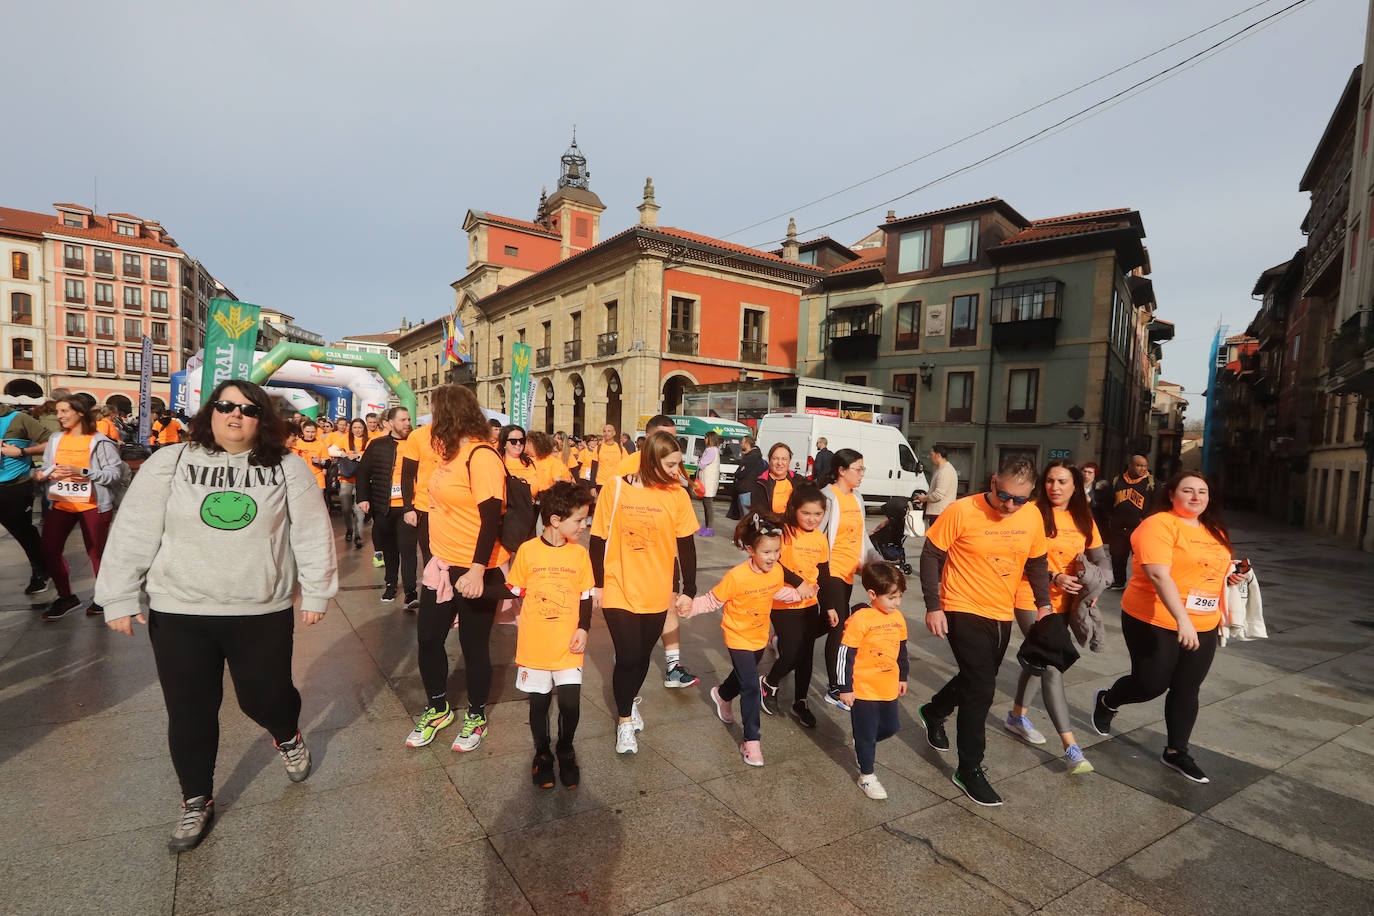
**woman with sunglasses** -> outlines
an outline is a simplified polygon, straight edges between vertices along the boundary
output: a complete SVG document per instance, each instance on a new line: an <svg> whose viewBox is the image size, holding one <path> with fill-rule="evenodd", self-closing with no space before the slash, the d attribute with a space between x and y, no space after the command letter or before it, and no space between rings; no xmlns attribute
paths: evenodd
<svg viewBox="0 0 1374 916"><path fill-rule="evenodd" d="M189 850L201 840L213 816L213 779L218 743L224 667L227 662L240 709L270 734L293 782L303 781L311 771L311 758L299 730L301 698L292 681L293 595L300 588L302 624L319 623L338 587L332 526L311 470L285 447L285 425L262 388L240 379L218 384L190 423L189 441L160 450L141 465L114 524L95 593L111 629L132 636L132 618L147 624L168 715L168 742L184 799L181 816L168 844L173 851ZM150 610L146 618L140 611L140 592L147 592Z"/></svg>
<svg viewBox="0 0 1374 916"><path fill-rule="evenodd" d="M855 576L869 561L882 561L866 536L863 502L857 491L862 483L865 472L863 455L853 449L843 448L834 453L830 470L819 482L826 500L826 511L821 526L828 540L831 583L835 591L828 604L822 600L822 605L834 608L837 618L829 627L824 651L829 685L825 698L827 703L848 710L839 697L839 682L836 668L845 624L851 605L851 597Z"/></svg>
<svg viewBox="0 0 1374 916"><path fill-rule="evenodd" d="M498 449L504 461L507 471L511 475L524 480L529 484L532 497L537 501L540 490L538 481L539 477L534 460L530 455L527 446L527 435L524 429L516 425L502 426L498 442Z"/></svg>
<svg viewBox="0 0 1374 916"><path fill-rule="evenodd" d="M951 779L973 802L987 807L1003 804L987 780L983 762L985 750L985 723L996 692L996 676L1010 639L1016 590L1023 577L1029 582L1036 611L1042 614L1051 613L1044 521L1039 510L1029 504L1037 479L1032 461L1020 456L1004 459L986 492L963 497L943 510L927 534L920 562L920 575L926 610L926 628L935 636L948 640L959 671L918 712L932 747L941 751L950 749L942 721L957 710L958 765Z"/></svg>

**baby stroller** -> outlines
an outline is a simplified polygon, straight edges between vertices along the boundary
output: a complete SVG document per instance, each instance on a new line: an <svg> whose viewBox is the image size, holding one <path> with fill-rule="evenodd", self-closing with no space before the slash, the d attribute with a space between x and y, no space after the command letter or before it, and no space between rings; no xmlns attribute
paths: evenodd
<svg viewBox="0 0 1374 916"><path fill-rule="evenodd" d="M886 519L870 534L870 541L884 560L898 568L906 575L913 574L913 567L907 562L904 541L908 532L915 534L923 533L923 512L916 503L916 497L924 491L915 491L910 498L893 497L884 504L881 510Z"/></svg>

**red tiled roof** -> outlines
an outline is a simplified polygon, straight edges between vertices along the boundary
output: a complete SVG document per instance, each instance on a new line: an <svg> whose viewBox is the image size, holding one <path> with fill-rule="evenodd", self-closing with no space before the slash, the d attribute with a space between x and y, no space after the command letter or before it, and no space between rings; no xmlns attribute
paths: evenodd
<svg viewBox="0 0 1374 916"><path fill-rule="evenodd" d="M0 207L0 232L17 233L40 238L43 231L56 222L56 218L48 215L10 208Z"/></svg>
<svg viewBox="0 0 1374 916"><path fill-rule="evenodd" d="M944 213L969 207L993 203L1000 201L999 197L994 196L984 199L912 215L913 216L899 217L889 222L895 222L938 215Z"/></svg>
<svg viewBox="0 0 1374 916"><path fill-rule="evenodd" d="M1097 222L1042 225L1037 224L1003 240L998 247L1067 236L1099 232L1130 227L1130 223L1125 221L1115 221L1113 222Z"/></svg>
<svg viewBox="0 0 1374 916"><path fill-rule="evenodd" d="M54 209L62 209L79 211L87 213L93 213L94 211L90 208L82 205L71 203L58 203L54 204Z"/></svg>
<svg viewBox="0 0 1374 916"><path fill-rule="evenodd" d="M148 238L125 236L114 232L110 226L108 218L96 215L89 217L93 228L85 229L63 226L56 215L0 207L0 230L7 227L30 233L47 233L66 237L83 239L95 243L104 243L149 249L169 253L183 254L182 250L170 243L165 235L163 242Z"/></svg>
<svg viewBox="0 0 1374 916"><path fill-rule="evenodd" d="M790 265L818 271L822 269L809 264L784 259L777 255L681 229L667 226L639 227L651 232L658 232L685 240L741 254L745 254Z"/></svg>
<svg viewBox="0 0 1374 916"><path fill-rule="evenodd" d="M484 212L481 217L490 221L532 232L558 237L559 233L536 223L504 216L488 212Z"/></svg>
<svg viewBox="0 0 1374 916"><path fill-rule="evenodd" d="M885 262L885 249L870 249L871 254L862 255L860 259L832 269L829 273L833 275L844 272L854 272L881 267Z"/></svg>
<svg viewBox="0 0 1374 916"><path fill-rule="evenodd" d="M1173 322L1163 319L1157 318L1153 318L1151 322L1168 325L1171 327L1175 326ZM1166 383L1161 382L1162 385Z"/></svg>
<svg viewBox="0 0 1374 916"><path fill-rule="evenodd" d="M1032 225L1037 226L1099 217L1104 216L1128 213L1132 212L1130 207L1103 210L1082 212L1041 219L1033 220Z"/></svg>
<svg viewBox="0 0 1374 916"><path fill-rule="evenodd" d="M121 213L109 213L108 216L143 222L143 219L132 214L125 213L119 212Z"/></svg>

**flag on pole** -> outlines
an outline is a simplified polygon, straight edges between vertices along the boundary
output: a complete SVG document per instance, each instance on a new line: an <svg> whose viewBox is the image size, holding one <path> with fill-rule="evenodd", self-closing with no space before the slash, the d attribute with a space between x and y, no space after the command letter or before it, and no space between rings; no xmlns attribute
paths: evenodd
<svg viewBox="0 0 1374 916"><path fill-rule="evenodd" d="M470 350L461 321L455 313L449 321L448 326L448 336L445 353L447 360L451 362L466 363L471 362Z"/></svg>

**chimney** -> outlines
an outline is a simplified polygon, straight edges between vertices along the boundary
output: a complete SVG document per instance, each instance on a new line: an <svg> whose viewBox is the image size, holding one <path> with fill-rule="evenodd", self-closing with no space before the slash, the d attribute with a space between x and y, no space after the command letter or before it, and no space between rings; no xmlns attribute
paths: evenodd
<svg viewBox="0 0 1374 916"><path fill-rule="evenodd" d="M799 257L799 246L797 240L797 232L794 218L790 218L787 231L786 238L782 247L782 257L786 260L797 261Z"/></svg>
<svg viewBox="0 0 1374 916"><path fill-rule="evenodd" d="M895 221L896 217L896 210L888 210L886 216L886 221Z"/></svg>
<svg viewBox="0 0 1374 916"><path fill-rule="evenodd" d="M648 177L643 192L643 201L637 208L640 214L639 225L647 227L658 227L658 212L660 208L655 202L655 191L652 178Z"/></svg>

